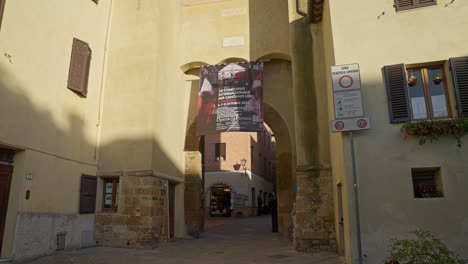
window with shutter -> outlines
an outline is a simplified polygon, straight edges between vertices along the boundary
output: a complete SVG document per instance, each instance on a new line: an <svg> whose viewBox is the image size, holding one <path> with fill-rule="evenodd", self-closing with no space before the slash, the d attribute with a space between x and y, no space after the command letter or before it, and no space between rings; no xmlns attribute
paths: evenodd
<svg viewBox="0 0 468 264"><path fill-rule="evenodd" d="M452 76L457 100L457 109L460 116L468 117L468 57L460 57L458 58L452 58L448 61L450 61L450 67L452 72Z"/></svg>
<svg viewBox="0 0 468 264"><path fill-rule="evenodd" d="M0 0L0 31L1 29L1 28L3 17L5 6L6 0Z"/></svg>
<svg viewBox="0 0 468 264"><path fill-rule="evenodd" d="M436 0L395 0L395 5L396 11L401 11L406 10L423 7L437 4Z"/></svg>
<svg viewBox="0 0 468 264"><path fill-rule="evenodd" d="M390 120L391 123L398 123L403 122L410 121L410 111L406 86L406 74L404 64L385 66L384 70L387 92L389 108Z"/></svg>
<svg viewBox="0 0 468 264"><path fill-rule="evenodd" d="M429 64L426 66L411 67L406 70L404 64L384 66L389 107L390 119L392 123L406 122L412 120L441 119L452 117L449 97L443 65L439 64Z"/></svg>
<svg viewBox="0 0 468 264"><path fill-rule="evenodd" d="M226 160L226 143L216 143L215 146L215 157L217 161L224 160Z"/></svg>
<svg viewBox="0 0 468 264"><path fill-rule="evenodd" d="M84 97L88 96L87 95L87 91L89 72L91 57L91 49L87 43L76 38L74 38L72 47L70 63L67 87L71 90Z"/></svg>
<svg viewBox="0 0 468 264"><path fill-rule="evenodd" d="M94 213L95 211L96 200L97 182L97 177L88 175L82 175L81 180L80 204L79 209L79 213L81 214L90 213Z"/></svg>

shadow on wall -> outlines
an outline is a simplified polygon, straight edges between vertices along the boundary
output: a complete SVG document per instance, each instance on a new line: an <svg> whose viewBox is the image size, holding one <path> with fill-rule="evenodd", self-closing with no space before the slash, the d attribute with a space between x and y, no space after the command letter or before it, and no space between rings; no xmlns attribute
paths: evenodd
<svg viewBox="0 0 468 264"><path fill-rule="evenodd" d="M93 245L94 215L78 214L81 174L96 174L98 170L96 140L97 109L90 109L99 99L90 97L77 100L68 97L79 97L63 85L64 92L42 87L34 87L34 94L31 87L25 87L9 72L4 68L0 68L0 146L17 149L21 156L17 155L16 160L12 165L15 167L11 186L3 247L3 256L15 256L15 260L27 259L51 253L58 249L55 235L66 232L65 249ZM119 164L125 169L127 155L142 155L137 148L131 146L149 144L153 145L152 154L157 153L159 160L166 170L168 175L184 175L159 146L159 144L151 139L135 137L115 140L100 147L103 160ZM34 180L27 183L22 174L27 171L34 171ZM31 194L31 198L23 201L27 187ZM158 212L167 220L167 210ZM168 202L166 198L160 205L166 209ZM82 104L86 106L73 108L73 104ZM47 160L47 167L41 162ZM91 236L86 239L85 233Z"/></svg>

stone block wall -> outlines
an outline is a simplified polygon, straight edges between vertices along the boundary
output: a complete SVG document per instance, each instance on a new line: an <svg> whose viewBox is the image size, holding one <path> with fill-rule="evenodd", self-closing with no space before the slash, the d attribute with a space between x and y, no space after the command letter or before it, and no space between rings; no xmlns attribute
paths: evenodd
<svg viewBox="0 0 468 264"><path fill-rule="evenodd" d="M295 224L294 243L297 250L315 249L318 250L336 250L336 238L334 226L333 188L332 174L330 170L321 168L302 171L297 171L298 190L297 194Z"/></svg>
<svg viewBox="0 0 468 264"><path fill-rule="evenodd" d="M117 212L104 212L96 214L95 237L99 245L110 246L128 246L135 247L148 246L166 242L168 238L168 180L157 178L153 176L121 176L119 181L120 183L120 193L118 199L118 208Z"/></svg>

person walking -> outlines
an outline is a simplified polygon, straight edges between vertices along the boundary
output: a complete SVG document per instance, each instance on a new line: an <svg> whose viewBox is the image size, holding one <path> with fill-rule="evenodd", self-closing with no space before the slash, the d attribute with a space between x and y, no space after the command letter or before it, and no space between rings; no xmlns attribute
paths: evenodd
<svg viewBox="0 0 468 264"><path fill-rule="evenodd" d="M272 232L278 232L278 223L277 206L277 201L276 194L274 191L271 199L270 208L272 219Z"/></svg>
<svg viewBox="0 0 468 264"><path fill-rule="evenodd" d="M262 206L263 204L261 196L262 198L262 192L261 190L258 196L257 201L258 216L261 216L262 214L262 210L263 206Z"/></svg>

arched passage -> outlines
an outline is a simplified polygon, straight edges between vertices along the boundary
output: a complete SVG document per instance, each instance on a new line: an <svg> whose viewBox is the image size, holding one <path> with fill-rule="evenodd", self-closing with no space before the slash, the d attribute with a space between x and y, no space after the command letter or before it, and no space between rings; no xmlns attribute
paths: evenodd
<svg viewBox="0 0 468 264"><path fill-rule="evenodd" d="M265 121L274 133L276 141L276 155L275 159L276 167L276 187L278 202L278 222L279 232L287 235L288 229L292 222L290 214L295 197L294 185L295 179L293 164L292 143L288 128L282 117L274 108L267 104L264 104L264 117ZM204 153L203 144L204 142L203 137L196 137L196 119L191 122L187 131L185 141L185 214L186 222L189 231L197 226L201 230L203 230L203 217L205 214L203 205L206 194L203 193L203 151Z"/></svg>

